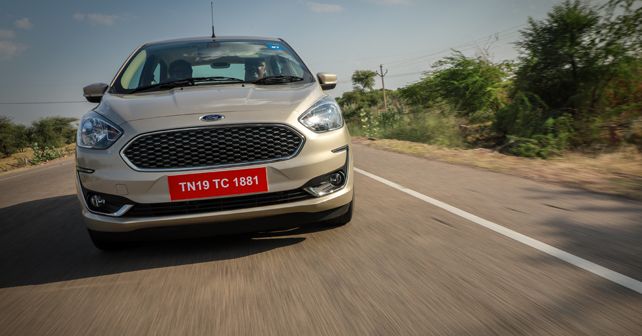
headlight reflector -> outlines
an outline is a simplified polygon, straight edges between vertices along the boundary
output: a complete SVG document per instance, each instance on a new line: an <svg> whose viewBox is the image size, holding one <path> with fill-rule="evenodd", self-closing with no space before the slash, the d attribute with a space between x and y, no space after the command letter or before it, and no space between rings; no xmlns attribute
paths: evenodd
<svg viewBox="0 0 642 336"><path fill-rule="evenodd" d="M331 97L326 96L320 100L302 114L298 121L314 132L321 133L335 130L341 128L344 124L340 107L338 105Z"/></svg>
<svg viewBox="0 0 642 336"><path fill-rule="evenodd" d="M77 138L77 144L79 147L95 149L107 149L122 135L122 131L110 121L104 117L94 112L90 112L82 118L78 129Z"/></svg>

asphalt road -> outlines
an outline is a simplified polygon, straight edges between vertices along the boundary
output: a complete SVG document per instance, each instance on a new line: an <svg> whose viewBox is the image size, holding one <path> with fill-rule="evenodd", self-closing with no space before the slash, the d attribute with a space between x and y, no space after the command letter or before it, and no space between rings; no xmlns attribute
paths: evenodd
<svg viewBox="0 0 642 336"><path fill-rule="evenodd" d="M83 226L73 184L74 164L69 160L0 177L0 335L466 335L642 335L642 295L627 288L446 211L359 173L355 177L357 203L352 223L335 229L313 226L283 233L151 243L108 254L93 248ZM631 278L642 281L642 203L529 180L392 153L355 145L355 166L376 175Z"/></svg>

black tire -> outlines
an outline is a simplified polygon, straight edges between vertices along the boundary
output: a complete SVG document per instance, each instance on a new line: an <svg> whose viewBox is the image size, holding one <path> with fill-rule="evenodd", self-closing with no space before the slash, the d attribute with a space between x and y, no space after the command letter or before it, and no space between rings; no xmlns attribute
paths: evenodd
<svg viewBox="0 0 642 336"><path fill-rule="evenodd" d="M105 251L112 251L121 249L125 247L125 244L114 239L114 237L109 237L116 234L114 234L94 231L88 230L91 240L94 246L99 249Z"/></svg>
<svg viewBox="0 0 642 336"><path fill-rule="evenodd" d="M351 221L353 213L354 203L354 198L350 203L348 210L342 215L336 218L332 219L327 222L327 225L331 226L336 227L342 226L347 224Z"/></svg>

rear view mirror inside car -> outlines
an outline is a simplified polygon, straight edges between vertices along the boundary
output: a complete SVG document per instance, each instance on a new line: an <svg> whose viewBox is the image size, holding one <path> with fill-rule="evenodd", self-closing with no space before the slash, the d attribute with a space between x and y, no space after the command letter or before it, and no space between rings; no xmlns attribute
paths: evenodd
<svg viewBox="0 0 642 336"><path fill-rule="evenodd" d="M211 63L210 66L213 69L225 69L230 68L230 63L224 62L213 62L215 63Z"/></svg>

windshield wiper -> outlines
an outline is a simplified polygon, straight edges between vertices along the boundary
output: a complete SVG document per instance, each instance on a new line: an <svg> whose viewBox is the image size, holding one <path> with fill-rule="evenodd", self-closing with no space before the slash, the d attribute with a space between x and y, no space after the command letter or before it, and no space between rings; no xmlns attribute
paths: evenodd
<svg viewBox="0 0 642 336"><path fill-rule="evenodd" d="M137 88L128 93L136 93L141 92L150 91L154 89L169 89L179 87L190 86L194 85L194 80L190 78L191 79L185 79L168 82L161 83Z"/></svg>
<svg viewBox="0 0 642 336"><path fill-rule="evenodd" d="M173 81L156 84L138 88L129 93L135 93L149 91L156 89L169 89L179 87L199 85L197 83L201 83L205 82L212 83L226 83L233 82L244 83L245 81L238 78L231 77L217 76L212 77L200 77L184 79Z"/></svg>
<svg viewBox="0 0 642 336"><path fill-rule="evenodd" d="M192 79L195 83L202 82L232 82L245 83L245 81L241 79L233 77L218 76L215 76L211 77L202 77L192 78Z"/></svg>
<svg viewBox="0 0 642 336"><path fill-rule="evenodd" d="M270 76L264 77L253 82L255 84L275 84L284 83L295 82L304 80L302 77L294 76L278 75L276 76Z"/></svg>

